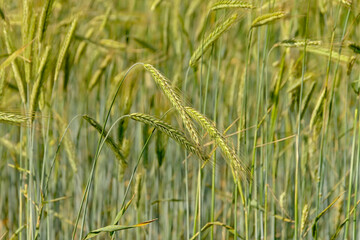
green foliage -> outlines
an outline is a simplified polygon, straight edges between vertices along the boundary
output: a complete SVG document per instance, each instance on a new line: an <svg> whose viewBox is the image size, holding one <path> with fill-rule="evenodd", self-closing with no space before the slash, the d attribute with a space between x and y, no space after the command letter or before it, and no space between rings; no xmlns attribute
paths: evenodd
<svg viewBox="0 0 360 240"><path fill-rule="evenodd" d="M142 0L124 1L96 0L88 1L18 0L11 1L1 0L0 6L0 190L5 194L0 194L0 239L147 239L359 239L359 192L360 136L358 114L360 106L359 27L359 0L326 1L320 0L260 1Z"/></svg>

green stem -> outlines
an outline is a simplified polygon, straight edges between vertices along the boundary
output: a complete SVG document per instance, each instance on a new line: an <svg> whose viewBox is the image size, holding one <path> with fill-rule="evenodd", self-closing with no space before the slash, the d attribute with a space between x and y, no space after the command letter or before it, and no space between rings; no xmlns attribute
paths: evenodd
<svg viewBox="0 0 360 240"><path fill-rule="evenodd" d="M295 183L294 204L295 227L294 230L294 238L295 240L299 239L300 225L299 206L300 186L299 182L301 162L301 117L302 99L303 95L304 81L306 70L306 60L307 56L306 51L307 45L308 31L309 15L310 9L310 5L311 0L308 1L305 30L305 41L303 54L302 71L301 79L300 96L298 108L297 130L296 149Z"/></svg>
<svg viewBox="0 0 360 240"><path fill-rule="evenodd" d="M358 112L356 108L355 112L353 130L353 136L352 149L351 156L350 171L348 183L349 185L348 189L347 206L347 210L346 219L348 219L348 221L346 221L345 230L345 234L344 239L348 239L349 229L350 213L351 199L352 187L354 171L354 157L355 153L356 137L357 122L358 116ZM355 202L354 205L356 204Z"/></svg>
<svg viewBox="0 0 360 240"><path fill-rule="evenodd" d="M106 116L102 130L102 132L98 141L97 147L90 174L82 199L80 206L75 223L72 235L72 240L74 240L77 229L78 221L79 223L81 213L84 206L85 204L85 208L87 206L88 198L87 199L92 183L95 169L99 155L100 144L106 127L107 122L110 116L111 110L115 102L115 100L122 85L126 77L131 70L138 65L144 65L141 63L136 63L130 67L120 82L114 97L113 98L110 106ZM82 228L81 230L80 237L81 237L83 230ZM84 219L85 217L85 213L83 217Z"/></svg>

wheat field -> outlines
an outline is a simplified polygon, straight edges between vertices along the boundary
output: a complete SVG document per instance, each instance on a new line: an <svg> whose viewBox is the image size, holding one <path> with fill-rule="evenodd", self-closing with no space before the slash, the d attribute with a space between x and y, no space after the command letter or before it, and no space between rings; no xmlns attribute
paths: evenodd
<svg viewBox="0 0 360 240"><path fill-rule="evenodd" d="M360 167L360 2L356 0L258 0L254 1L150 0L92 0L88 1L52 0L0 0L0 239L259 239L359 239Z"/></svg>

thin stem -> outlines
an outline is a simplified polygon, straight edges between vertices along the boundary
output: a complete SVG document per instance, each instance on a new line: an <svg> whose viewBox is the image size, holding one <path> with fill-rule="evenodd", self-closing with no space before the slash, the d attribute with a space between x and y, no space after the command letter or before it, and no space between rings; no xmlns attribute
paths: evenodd
<svg viewBox="0 0 360 240"><path fill-rule="evenodd" d="M347 208L346 219L348 219L348 221L346 221L345 228L345 234L344 239L348 239L349 229L350 213L351 199L352 191L352 187L354 171L354 160L356 140L356 130L357 128L358 112L356 108L354 117L353 134L352 149L351 153L350 172L348 182L349 186L348 187L347 206Z"/></svg>
<svg viewBox="0 0 360 240"><path fill-rule="evenodd" d="M91 170L90 174L83 196L79 210L77 216L74 227L72 236L72 240L74 240L77 228L77 227L84 204L87 206L87 202L88 198L87 197L89 193L90 188L92 184L94 172L99 155L99 151L101 140L105 130L107 122L110 116L111 110L115 102L115 100L122 85L126 77L133 68L139 65L143 65L143 63L136 63L129 68L120 82L116 92L113 98L103 125L102 132L100 135L99 141L98 142L96 151ZM83 229L81 229L81 233L80 236L82 235ZM85 213L83 217L85 218Z"/></svg>
<svg viewBox="0 0 360 240"><path fill-rule="evenodd" d="M294 239L298 239L300 230L300 221L299 210L300 182L299 177L300 179L301 156L301 116L302 102L304 85L304 81L306 70L306 63L307 57L306 50L307 46L308 30L309 18L310 6L311 0L308 0L307 13L306 17L305 32L305 41L303 53L302 71L301 80L300 95L298 109L297 130L296 147L296 151L295 182L294 205L295 224L294 233Z"/></svg>

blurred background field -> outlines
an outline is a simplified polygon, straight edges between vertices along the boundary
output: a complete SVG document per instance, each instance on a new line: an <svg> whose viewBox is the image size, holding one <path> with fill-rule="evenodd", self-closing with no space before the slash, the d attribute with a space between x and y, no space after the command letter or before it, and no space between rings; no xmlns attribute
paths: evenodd
<svg viewBox="0 0 360 240"><path fill-rule="evenodd" d="M360 2L356 0L227 1L175 0L80 1L60 0L0 0L0 239L139 239L360 239L359 209L360 131L359 127L360 61Z"/></svg>

